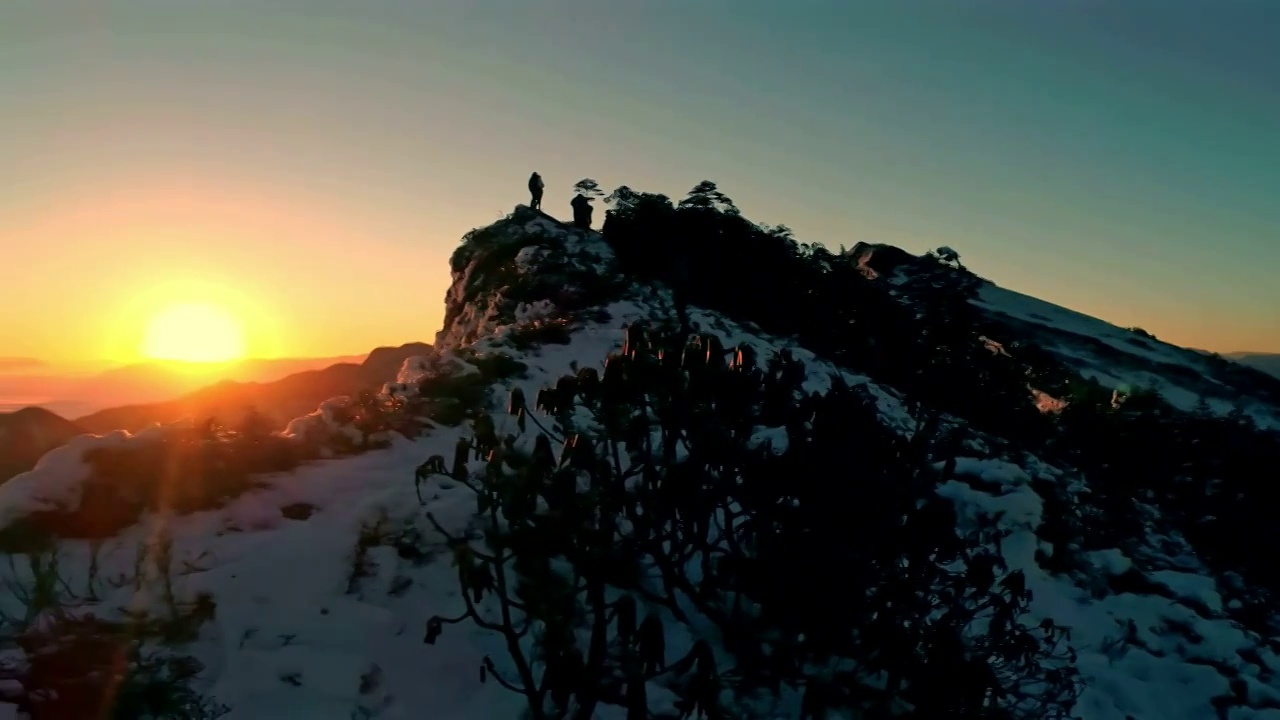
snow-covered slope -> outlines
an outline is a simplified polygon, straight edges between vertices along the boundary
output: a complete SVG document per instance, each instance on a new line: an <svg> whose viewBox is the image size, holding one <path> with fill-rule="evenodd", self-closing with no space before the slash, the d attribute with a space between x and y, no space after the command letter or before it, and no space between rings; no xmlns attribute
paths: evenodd
<svg viewBox="0 0 1280 720"><path fill-rule="evenodd" d="M1138 389L1154 390L1177 409L1192 410L1203 400L1210 411L1223 415L1239 408L1261 426L1280 428L1280 380L1234 356L1227 357L1166 343L1138 328L1125 328L997 285L961 270L959 274L976 284L976 296L969 301L999 327L990 337L1003 348L1029 343L1047 351L1081 376L1095 380L1105 387L1126 392ZM859 243L846 254L866 277L898 285L922 272L931 273L938 265L933 256L916 256L890 245Z"/></svg>
<svg viewBox="0 0 1280 720"><path fill-rule="evenodd" d="M1069 366L1109 387L1127 390L1138 388L1154 389L1175 407L1190 411L1203 398L1213 411L1225 414L1237 407L1244 409L1261 425L1280 428L1280 381L1256 370L1215 356L1169 344L1137 331L1119 327L1098 319L985 282L973 303L1008 327L1012 336L1037 343L1055 353Z"/></svg>
<svg viewBox="0 0 1280 720"><path fill-rule="evenodd" d="M418 502L419 489L435 518L450 532L465 532L476 514L475 495L440 474L415 489L414 468L433 455L448 457L468 428L438 425L412 441L392 432L387 448L349 457L318 460L289 473L266 476L262 487L230 499L223 507L171 517L153 515L101 543L67 539L59 544L65 603L73 612L118 618L123 609L164 608L166 601L159 575L136 583L138 548L172 537L172 596L183 602L207 592L217 611L180 650L205 666L191 685L230 708L224 717L239 720L386 718L517 718L524 699L482 679L479 669L486 655L505 668L507 656L500 635L455 625L433 645L423 643L425 619L462 610L455 568ZM1067 494L1081 490L1068 474L1031 456L1014 463L975 454L957 462L956 478L939 489L971 521L996 515L1013 534L999 548L1012 568L1024 570L1033 593L1032 615L1068 625L1085 686L1076 712L1088 720L1214 718L1217 705L1237 704L1222 716L1236 720L1280 718L1280 659L1261 638L1227 617L1229 603L1195 560L1180 553L1177 538L1154 538L1140 559L1115 550L1091 554L1087 571L1069 578L1050 574L1037 565L1037 529L1045 516L1045 499L1033 486L1045 483ZM430 354L406 361L397 378L387 378L386 394L412 398L423 379L479 378L492 387L485 401L497 419L499 436L512 431L515 420L501 411L512 387L530 396L577 367L596 367L623 343L622 325L670 313L670 294L654 288L620 287L608 298L598 284L610 278L612 253L598 234L572 229L524 209L459 250L446 303L446 321ZM1163 364L1186 363L1182 355L1155 342L1141 348L1102 322L989 286L979 303L1018 322L1051 329L1061 352L1100 374L1110 367L1099 346ZM82 457L90 447L153 442L157 432L81 439L47 455L34 470L0 486L0 520L6 524L49 508L74 509L84 499L77 490L89 471ZM867 388L887 422L905 433L913 427L896 391L828 364L802 348L789 348L808 370L806 389L825 391L834 375ZM691 308L691 321L725 340L774 353L790 344L701 309ZM322 434L336 423L332 405L290 427L297 436ZM523 372L490 379L482 368L500 352L525 364ZM31 586L27 560L17 555L13 564L0 563L0 575L15 588ZM0 594L6 617L21 616L24 594ZM10 675L21 679L22 652L6 649ZM17 697L20 680L0 681L0 699ZM785 706L762 717L797 718L797 707ZM684 646L690 639L673 628L668 648ZM558 294L530 295L534 275L537 287L556 287ZM608 707L598 717L623 718L625 710ZM761 439L786 439L774 429L762 428ZM497 261L494 248L507 248L511 261ZM1070 344L1074 335L1089 337L1088 347ZM1108 376L1124 383L1127 370L1115 369ZM568 304L580 309L568 321L562 312ZM605 302L591 306L596 291Z"/></svg>

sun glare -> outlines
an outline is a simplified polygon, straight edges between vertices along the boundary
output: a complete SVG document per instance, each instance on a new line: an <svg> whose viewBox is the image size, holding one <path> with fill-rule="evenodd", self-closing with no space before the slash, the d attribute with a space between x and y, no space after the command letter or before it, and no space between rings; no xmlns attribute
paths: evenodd
<svg viewBox="0 0 1280 720"><path fill-rule="evenodd" d="M246 350L245 335L241 323L229 313L218 307L206 304L182 304L171 306L150 319L146 327L141 350L146 357L159 360L206 363L220 363L243 359Z"/></svg>

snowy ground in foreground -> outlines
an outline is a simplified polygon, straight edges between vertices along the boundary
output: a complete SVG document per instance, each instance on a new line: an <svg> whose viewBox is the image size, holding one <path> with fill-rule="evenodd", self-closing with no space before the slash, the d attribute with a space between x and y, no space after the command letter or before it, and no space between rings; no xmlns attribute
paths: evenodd
<svg viewBox="0 0 1280 720"><path fill-rule="evenodd" d="M487 653L506 668L506 652L497 636L462 625L448 627L435 646L422 643L425 619L461 610L454 570L416 501L412 468L434 453L449 457L462 429L446 429L414 442L398 439L390 449L348 459L324 461L271 480L271 488L242 497L222 509L184 517L171 524L179 567L188 561L195 570L178 578L180 598L206 589L217 598L217 615L189 651L208 666L199 688L232 707L231 720L295 718L347 720L359 706L382 718L516 718L521 700L493 683L481 684L477 669ZM1213 581L1194 573L1166 569L1147 573L1170 597L1105 593L1101 596L1039 570L1034 560L1042 503L1029 484L1031 474L1059 481L1053 468L966 458L957 467L962 478L940 488L967 517L1006 510L1005 525L1015 530L1002 549L1012 568L1024 568L1034 595L1033 618L1050 617L1073 628L1072 638L1087 687L1078 710L1086 720L1213 718L1210 698L1228 692L1228 680L1218 668L1231 668L1244 678L1255 705L1280 698L1270 677L1280 660L1225 617ZM529 364L529 378L515 382L529 395L570 369L570 361L597 367L621 339L620 324L652 312L640 303L621 303L611 307L612 321L576 330L571 345L548 345L520 358ZM381 516L390 532L416 531L425 562L405 559L389 544L368 550L369 576L351 581L360 529ZM429 509L450 531L465 528L475 509L468 490L437 476L423 490ZM57 473L90 441L82 440L51 455L20 482L0 486L0 508L26 504L33 488L55 486ZM103 576L128 570L137 544L157 528L137 527L103 548ZM750 342L763 350L780 346L706 312L694 311L693 318L731 343ZM87 576L87 546L67 543L66 574L73 587ZM1130 569L1131 560L1115 551L1093 555L1098 578ZM907 425L893 393L870 385L886 418L900 428ZM810 388L825 389L830 368L797 350L811 370ZM1106 648L1132 619L1141 647ZM126 589L107 599L106 606L135 606L152 602ZM287 520L280 509L303 502L316 509L307 519ZM1280 719L1280 710L1236 710L1227 717ZM481 345L492 345L503 329L488 328ZM500 433L510 430L511 419L498 415ZM602 709L599 717L614 717L614 710ZM117 436L93 442L121 442ZM495 409L504 399L494 393Z"/></svg>

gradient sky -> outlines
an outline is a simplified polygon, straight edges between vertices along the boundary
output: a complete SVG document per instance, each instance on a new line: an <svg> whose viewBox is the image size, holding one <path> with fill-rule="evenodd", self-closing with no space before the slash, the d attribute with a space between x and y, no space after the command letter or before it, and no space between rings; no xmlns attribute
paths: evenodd
<svg viewBox="0 0 1280 720"><path fill-rule="evenodd" d="M463 231L492 221L526 198L525 179L536 168L548 182L546 209L567 217L571 183L584 176L680 196L700 179L714 179L754 221L789 224L801 240L850 245L860 240L891 242L915 251L950 244L974 271L1000 284L1177 342L1217 350L1280 350L1280 54L1280 3L1260 1L1122 2L763 0L445 0L410 2L333 0L8 0L0 15L0 356L134 359L144 319L177 299L213 300L245 319L254 355L356 354L377 345L432 339L441 322L450 255Z"/></svg>

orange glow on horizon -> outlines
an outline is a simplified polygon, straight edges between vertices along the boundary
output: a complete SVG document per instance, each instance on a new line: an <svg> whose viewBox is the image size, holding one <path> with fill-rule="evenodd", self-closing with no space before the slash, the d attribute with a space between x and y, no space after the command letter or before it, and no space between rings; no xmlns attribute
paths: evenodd
<svg viewBox="0 0 1280 720"><path fill-rule="evenodd" d="M0 236L19 240L8 259L24 272L0 277L8 304L7 323L0 323L0 355L31 356L58 365L81 363L98 368L157 361L154 355L213 358L230 353L206 348L189 353L181 348L159 351L147 337L153 318L178 305L209 305L230 316L241 329L243 359L349 356L380 347L431 338L438 329L449 279L446 263L461 230L431 232L424 243L419 225L390 223L374 214L332 211L331 204L304 189L230 173L176 174L152 167L149 171L118 172L110 183L69 185L22 215L0 214ZM213 368L208 362L174 369L203 373ZM376 273L366 269L369 258L376 258ZM174 366L193 365L178 359Z"/></svg>

